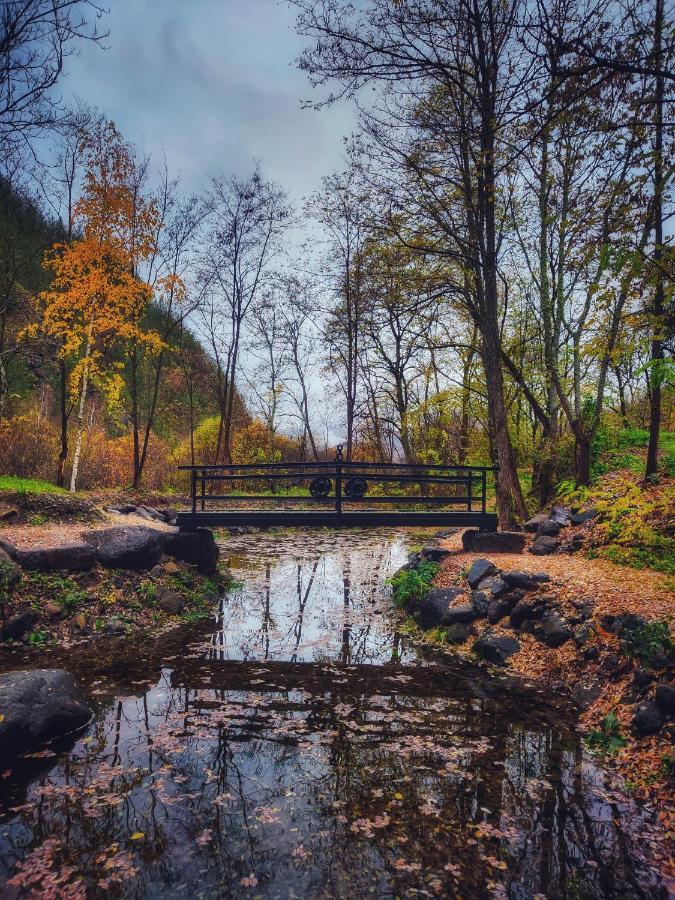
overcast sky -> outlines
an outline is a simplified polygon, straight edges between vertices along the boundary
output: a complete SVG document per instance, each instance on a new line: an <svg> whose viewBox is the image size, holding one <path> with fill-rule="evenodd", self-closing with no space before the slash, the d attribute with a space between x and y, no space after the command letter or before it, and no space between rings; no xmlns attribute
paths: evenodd
<svg viewBox="0 0 675 900"><path fill-rule="evenodd" d="M301 101L313 96L305 76L294 63L303 42L293 32L295 13L286 3L273 0L109 0L110 14L104 19L110 31L106 51L93 45L83 46L79 57L70 59L62 86L65 99L80 98L112 119L126 138L159 161L165 152L171 173L181 173L186 191L200 190L211 174L249 171L255 158L260 160L264 175L279 182L295 202L318 187L321 176L341 165L342 137L354 130L354 115L347 104L318 111L301 108Z"/></svg>

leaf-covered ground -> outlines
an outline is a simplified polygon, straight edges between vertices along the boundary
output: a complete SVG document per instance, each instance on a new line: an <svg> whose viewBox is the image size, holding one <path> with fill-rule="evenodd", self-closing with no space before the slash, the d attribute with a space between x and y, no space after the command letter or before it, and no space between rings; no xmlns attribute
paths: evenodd
<svg viewBox="0 0 675 900"><path fill-rule="evenodd" d="M672 635L675 615L675 596L672 590L672 578L660 572L619 565L602 558L589 558L585 552L537 557L525 552L521 554L498 554L490 558L504 571L546 572L551 577L553 590L564 611L573 614L572 600L591 599L595 602L593 621L595 634L582 653L573 640L555 649L544 646L531 635L518 631L519 651L509 659L510 667L554 690L566 691L580 681L602 683L602 694L580 717L579 729L588 736L604 731L608 716L616 718L616 731L620 739L603 752L603 763L614 770L631 793L644 804L655 804L666 833L666 842L672 842L675 820L672 734L668 725L657 735L637 738L631 730L631 718L635 702L634 679L642 670L641 660L622 653L618 637L602 626L603 618L631 613L649 621L667 622ZM490 554L467 553L462 550L461 537L458 533L442 543L453 554L443 562L434 582L437 588L462 583L474 559ZM513 635L507 619L488 628L494 632ZM587 526L587 542L592 545L602 524ZM651 673L656 682L672 679L672 670ZM663 858L664 870L675 876L673 860ZM456 651L470 653L471 641ZM587 652L593 646L598 653Z"/></svg>

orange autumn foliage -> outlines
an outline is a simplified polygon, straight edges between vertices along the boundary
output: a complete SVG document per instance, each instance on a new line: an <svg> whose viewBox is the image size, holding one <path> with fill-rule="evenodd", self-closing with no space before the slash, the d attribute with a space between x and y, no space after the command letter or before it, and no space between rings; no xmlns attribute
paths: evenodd
<svg viewBox="0 0 675 900"><path fill-rule="evenodd" d="M158 333L141 327L142 316L152 296L152 289L138 278L139 267L154 253L159 214L155 202L142 197L138 189L133 156L112 123L104 123L86 140L87 166L83 194L75 207L73 228L80 236L69 243L57 243L47 255L44 266L53 274L50 288L39 295L43 318L25 331L29 335L39 333L59 339L59 356L70 361L70 391L75 396L85 378L94 382L112 399L118 397L122 387L121 363L111 361L107 351L126 342L134 342L150 352L159 352L164 346Z"/></svg>

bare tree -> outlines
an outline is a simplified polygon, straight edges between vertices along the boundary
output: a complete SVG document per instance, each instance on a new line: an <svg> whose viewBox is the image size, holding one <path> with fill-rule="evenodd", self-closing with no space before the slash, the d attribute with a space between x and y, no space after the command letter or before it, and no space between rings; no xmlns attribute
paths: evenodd
<svg viewBox="0 0 675 900"><path fill-rule="evenodd" d="M352 158L347 170L322 178L322 189L310 199L308 210L321 226L325 245L324 264L332 300L326 312L324 339L329 352L329 367L337 379L345 398L346 420L346 460L351 462L355 441L355 428L359 381L359 362L364 310L363 284L363 255L369 235L369 213L367 199Z"/></svg>
<svg viewBox="0 0 675 900"><path fill-rule="evenodd" d="M294 275L287 275L280 278L279 289L283 315L282 328L283 352L287 360L286 389L302 428L301 448L304 454L308 442L314 462L319 458L315 436L315 426L312 421L311 398L311 386L312 370L317 357L318 332L314 322L317 306L310 283Z"/></svg>
<svg viewBox="0 0 675 900"><path fill-rule="evenodd" d="M156 200L159 213L156 232L156 249L142 278L153 288L153 314L157 320L157 331L162 340L162 349L156 354L142 359L137 347L131 347L131 361L132 421L134 445L134 468L133 487L140 487L147 458L150 438L155 425L164 370L176 349L186 323L199 307L202 296L202 287L193 276L198 256L197 247L206 213L204 201L195 195L180 200L178 180L170 180L166 168ZM145 370L145 391L141 390L139 371L142 365Z"/></svg>
<svg viewBox="0 0 675 900"><path fill-rule="evenodd" d="M80 42L87 40L101 45L107 34L99 30L99 21L104 14L104 8L91 0L4 0L0 9L0 141L5 144L32 138L39 129L53 126L65 113L58 100L51 92L61 76L65 60L70 54L75 53Z"/></svg>
<svg viewBox="0 0 675 900"><path fill-rule="evenodd" d="M204 290L202 321L216 369L216 390L220 411L220 422L215 458L231 462L231 442L243 329L253 305L258 298L271 262L279 251L281 238L290 220L291 212L284 192L272 182L265 181L257 167L246 180L234 177L214 179L209 197L210 211L202 263L202 279Z"/></svg>
<svg viewBox="0 0 675 900"><path fill-rule="evenodd" d="M246 376L250 396L265 425L269 438L267 453L267 462L275 462L275 438L279 427L280 407L285 387L285 376L287 368L287 358L283 351L283 315L274 285L270 285L259 302L253 307L251 317L251 332L249 340L249 349L256 362L250 375Z"/></svg>

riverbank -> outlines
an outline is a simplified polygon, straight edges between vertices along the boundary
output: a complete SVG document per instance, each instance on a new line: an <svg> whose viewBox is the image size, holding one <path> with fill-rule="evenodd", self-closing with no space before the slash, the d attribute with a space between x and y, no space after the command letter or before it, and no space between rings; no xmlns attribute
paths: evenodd
<svg viewBox="0 0 675 900"><path fill-rule="evenodd" d="M230 579L226 570L218 567L218 549L209 531L187 535L166 524L166 514L145 506L146 515L128 513L109 508L86 507L79 500L74 507L70 504L49 506L50 516L41 515L38 522L22 522L25 512L5 519L6 524L0 528L0 646L22 645L41 646L52 644L66 646L108 634L157 633L179 624L210 615Z"/></svg>
<svg viewBox="0 0 675 900"><path fill-rule="evenodd" d="M518 673L537 682L546 691L570 696L579 710L577 730L602 765L616 773L622 785L638 803L655 808L665 833L659 851L665 877L675 880L675 869L669 853L675 828L673 685L674 662L672 635L675 608L671 578L659 572L631 568L580 553L559 552L543 557L531 554L532 536L521 553L466 552L460 532L443 540L412 568L423 580L416 597L404 604L414 618L414 639L471 660L483 656L508 672ZM402 582L409 589L414 582L408 575ZM473 606L485 604L481 615Z"/></svg>

